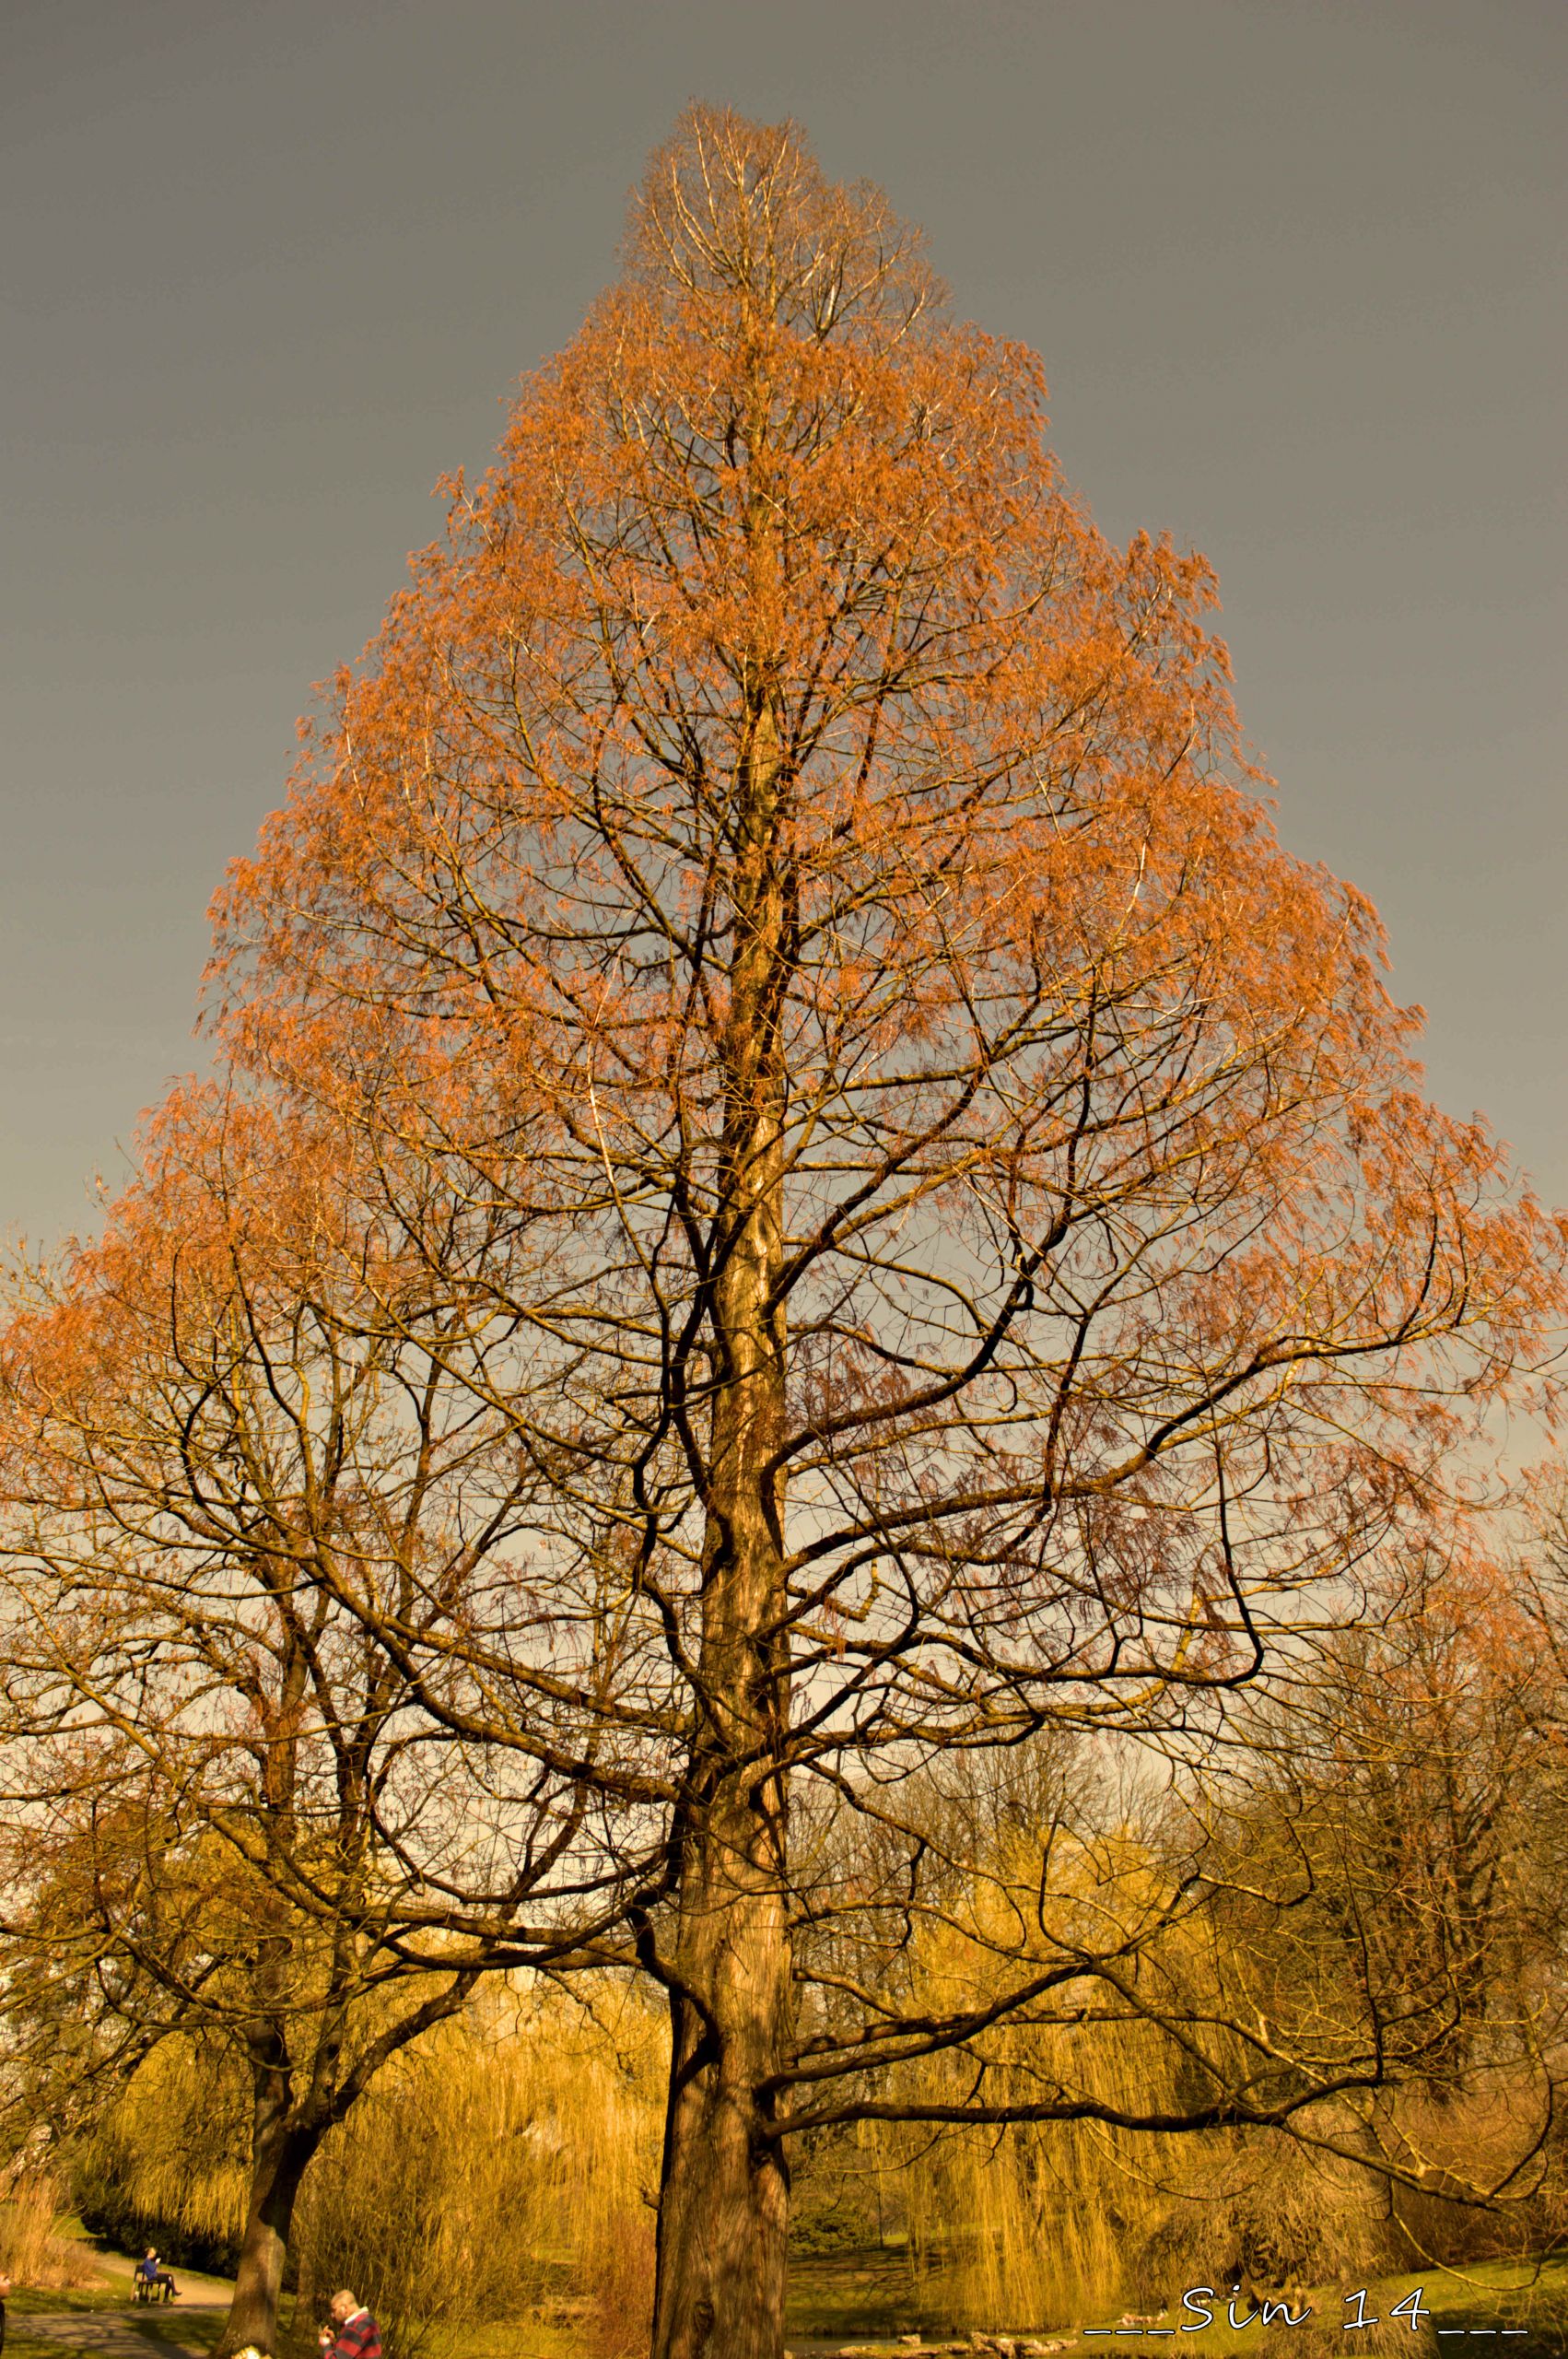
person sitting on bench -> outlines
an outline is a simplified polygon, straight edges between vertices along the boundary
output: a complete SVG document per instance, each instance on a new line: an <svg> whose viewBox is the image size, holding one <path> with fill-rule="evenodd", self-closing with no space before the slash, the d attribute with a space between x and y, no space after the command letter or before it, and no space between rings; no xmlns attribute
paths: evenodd
<svg viewBox="0 0 1568 2359"><path fill-rule="evenodd" d="M136 2274L142 2297L148 2300L162 2299L166 2304L178 2296L178 2288L171 2274L161 2266L156 2248L149 2248L144 2259L137 2266Z"/></svg>

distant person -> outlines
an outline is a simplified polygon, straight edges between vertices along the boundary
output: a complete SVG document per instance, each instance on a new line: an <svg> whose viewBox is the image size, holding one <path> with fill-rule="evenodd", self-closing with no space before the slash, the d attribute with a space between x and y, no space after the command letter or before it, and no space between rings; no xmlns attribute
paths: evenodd
<svg viewBox="0 0 1568 2359"><path fill-rule="evenodd" d="M383 2359L381 2338L378 2323L354 2293L345 2289L333 2294L328 2308L332 2326L322 2328L318 2341L326 2359Z"/></svg>
<svg viewBox="0 0 1568 2359"><path fill-rule="evenodd" d="M6 2303L12 2291L12 2281L8 2274L0 2273L0 2353L4 2351L6 2320Z"/></svg>
<svg viewBox="0 0 1568 2359"><path fill-rule="evenodd" d="M178 2288L171 2274L162 2267L156 2248L149 2248L137 2268L136 2274L145 2286L149 2299L160 2298L167 2302L178 2297Z"/></svg>

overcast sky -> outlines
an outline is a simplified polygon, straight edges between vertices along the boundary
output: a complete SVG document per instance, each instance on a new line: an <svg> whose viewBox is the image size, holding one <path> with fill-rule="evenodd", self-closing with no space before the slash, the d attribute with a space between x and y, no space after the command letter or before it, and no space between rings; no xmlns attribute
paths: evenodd
<svg viewBox="0 0 1568 2359"><path fill-rule="evenodd" d="M871 176L925 227L960 311L1042 352L1063 467L1112 535L1164 528L1217 563L1245 723L1278 780L1283 839L1367 889L1390 927L1396 991L1427 1005L1432 1088L1453 1111L1485 1110L1548 1194L1567 1198L1563 732L1564 0L4 0L4 819L0 958L0 1225L43 1239L88 1220L91 1171L115 1172L138 1113L201 1054L190 1038L211 890L279 795L310 683L358 651L438 514L427 495L442 469L485 463L509 381L567 339L614 266L626 191L690 96L802 122L833 177Z"/></svg>

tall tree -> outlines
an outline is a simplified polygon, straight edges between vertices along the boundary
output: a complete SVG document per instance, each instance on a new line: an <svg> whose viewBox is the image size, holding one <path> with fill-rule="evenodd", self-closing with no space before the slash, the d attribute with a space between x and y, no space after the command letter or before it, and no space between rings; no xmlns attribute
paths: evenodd
<svg viewBox="0 0 1568 2359"><path fill-rule="evenodd" d="M873 190L828 185L796 133L697 109L653 161L632 214L625 276L564 353L523 385L493 473L464 487L360 670L341 675L284 811L219 906L224 1038L238 1067L357 1137L366 1204L426 1281L384 1315L530 1477L527 1506L452 1617L416 1567L415 1602L356 1601L427 1712L497 1756L576 1763L608 1849L656 1828L663 1853L630 1905L631 1948L670 1995L673 2048L660 2224L657 2359L775 2359L782 2340L790 2134L905 2102L877 2086L884 2067L977 2038L977 2012L902 2013L895 1983L838 1988L813 1942L834 1911L871 1905L818 1876L813 1796L880 1816L901 1860L874 1900L892 1944L925 1904L926 1837L898 1812L899 1779L943 1749L1016 1743L1049 1724L1169 1735L1214 1713L1303 1617L1352 1613L1355 1567L1414 1510L1559 1305L1561 1232L1508 1196L1498 1150L1427 1106L1365 899L1280 850L1239 747L1207 565L1142 535L1114 548L1065 490L1047 445L1035 358L948 319L913 235ZM1085 1980L1131 2006L1127 1937L1028 1951L984 2020L1080 2004ZM1312 2071L1241 2081L1198 2040L1190 2122L1288 2118L1323 2091ZM993 2122L1021 2111L982 2068L941 2118ZM1022 2108L1038 2119L1094 2113L1095 2099L1064 2086Z"/></svg>
<svg viewBox="0 0 1568 2359"><path fill-rule="evenodd" d="M583 1867L583 1823L594 1793L568 1768L486 1761L417 1708L407 1673L372 1635L376 1614L392 1610L400 1629L462 1616L465 1584L501 1533L529 1477L473 1415L462 1416L378 1313L408 1283L362 1221L330 1142L213 1092L178 1094L149 1131L143 1177L111 1210L102 1239L34 1278L0 1345L6 1444L0 1455L0 1605L6 1661L0 1740L7 2013L26 2033L11 2061L24 2107L64 2053L82 2084L108 2087L170 2035L228 2045L252 2084L251 2186L232 2308L218 2351L272 2346L295 2199L310 2159L393 2055L463 2005L486 1971L566 1962L617 1908Z"/></svg>

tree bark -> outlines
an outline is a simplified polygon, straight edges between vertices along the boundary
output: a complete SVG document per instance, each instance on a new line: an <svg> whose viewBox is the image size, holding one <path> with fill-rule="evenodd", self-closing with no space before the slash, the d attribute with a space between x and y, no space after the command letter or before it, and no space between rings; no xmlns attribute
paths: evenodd
<svg viewBox="0 0 1568 2359"><path fill-rule="evenodd" d="M778 2359L783 2348L789 2179L766 2085L783 2061L790 1998L784 1783L778 1766L788 1719L788 1661L778 1634L784 1622L783 1483L773 1463L784 1430L786 1332L775 1289L782 1263L782 1144L787 1086L778 1027L781 978L791 953L792 908L783 848L778 743L766 700L756 703L739 778L733 894L735 933L722 1058L727 1090L710 1301L716 1367L708 1470L697 1723L693 1733L673 2002L673 2052L661 2195L653 2359Z"/></svg>
<svg viewBox="0 0 1568 2359"><path fill-rule="evenodd" d="M774 2105L766 2085L782 2062L790 2019L790 1966L784 1894L784 1792L758 1739L757 1701L776 1710L783 1681L757 1646L760 1616L750 1633L750 1676L733 1675L708 1690L711 1715L731 1732L730 1758L713 1770L694 1811L683 1884L658 2241L652 2359L778 2359L784 2346L789 2178L781 2143L771 2134ZM742 1752L736 1703L748 1701L755 1749Z"/></svg>
<svg viewBox="0 0 1568 2359"><path fill-rule="evenodd" d="M674 2048L666 2127L653 2339L654 2359L778 2359L783 2348L789 2187L783 2149L767 2136L771 2107L757 2089L777 2062L788 1978L781 1910L731 1904L716 1906L704 1933L711 1978L705 1998L709 2022L684 1997L673 2002Z"/></svg>
<svg viewBox="0 0 1568 2359"><path fill-rule="evenodd" d="M254 2107L251 2190L233 2298L226 2323L211 2359L228 2359L250 2343L267 2353L275 2349L279 2301L295 2204L302 2177L319 2142L319 2133L288 2124L288 2087L283 2076L268 2073L259 2082Z"/></svg>

